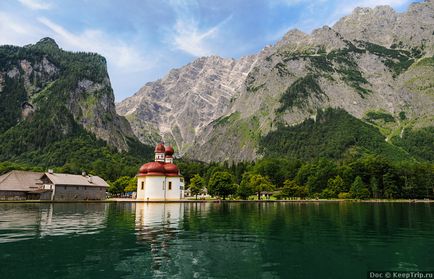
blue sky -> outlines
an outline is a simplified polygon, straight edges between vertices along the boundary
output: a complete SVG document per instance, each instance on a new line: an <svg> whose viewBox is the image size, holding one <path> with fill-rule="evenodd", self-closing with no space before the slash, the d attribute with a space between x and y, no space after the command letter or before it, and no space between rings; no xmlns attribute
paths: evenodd
<svg viewBox="0 0 434 279"><path fill-rule="evenodd" d="M289 29L296 28L308 32L325 25L331 25L342 16L349 14L356 6L371 7L378 5L389 5L400 11L404 11L412 1L406 0L349 0L345 1L331 0L143 0L0 0L0 44L24 45L37 42L40 38L49 36L55 39L62 49L76 51L88 51L100 53L107 58L109 72L117 102L131 95L147 82L163 77L172 68L182 66L201 56L214 55L237 58L257 52L265 46L277 42Z"/></svg>

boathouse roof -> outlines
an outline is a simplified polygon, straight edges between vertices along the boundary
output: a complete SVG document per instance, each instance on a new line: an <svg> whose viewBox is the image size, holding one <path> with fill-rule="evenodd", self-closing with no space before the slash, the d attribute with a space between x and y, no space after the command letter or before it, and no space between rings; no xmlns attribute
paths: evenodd
<svg viewBox="0 0 434 279"><path fill-rule="evenodd" d="M101 177L97 176L75 175L71 174L57 173L45 173L46 176L53 184L58 185L62 185L85 186L108 187L110 187L109 186L106 181L104 181Z"/></svg>
<svg viewBox="0 0 434 279"><path fill-rule="evenodd" d="M40 189L43 184L44 177L48 178L50 184L68 186L68 185L75 186L85 186L106 187L110 186L101 177L97 176L78 175L58 173L49 173L14 170L0 176L0 191L24 191L26 192ZM48 184L47 181L44 183Z"/></svg>
<svg viewBox="0 0 434 279"><path fill-rule="evenodd" d="M40 179L44 173L25 171L14 170L0 176L0 191L28 191L34 189L38 189L42 185L42 181Z"/></svg>

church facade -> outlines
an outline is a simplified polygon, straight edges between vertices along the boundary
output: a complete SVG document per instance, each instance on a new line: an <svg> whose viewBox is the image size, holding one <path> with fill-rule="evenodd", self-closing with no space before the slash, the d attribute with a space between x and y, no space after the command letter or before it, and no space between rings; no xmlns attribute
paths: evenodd
<svg viewBox="0 0 434 279"><path fill-rule="evenodd" d="M167 201L184 199L184 180L178 168L173 162L174 149L170 146L165 146L161 143L155 147L155 161L147 163L141 166L137 175L137 189L136 200L151 201Z"/></svg>

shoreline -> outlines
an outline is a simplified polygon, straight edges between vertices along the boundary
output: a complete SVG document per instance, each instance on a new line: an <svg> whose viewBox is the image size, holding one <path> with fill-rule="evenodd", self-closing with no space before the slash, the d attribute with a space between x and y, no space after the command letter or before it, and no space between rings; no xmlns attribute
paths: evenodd
<svg viewBox="0 0 434 279"><path fill-rule="evenodd" d="M116 199L98 200L87 200L65 201L37 200L0 200L0 204L15 203L84 203L343 203L347 202L362 203L434 203L434 200L416 199L370 199L366 200L348 199L343 200L341 199L317 199L295 200L189 200L158 200L148 201L131 199L121 198L114 198Z"/></svg>

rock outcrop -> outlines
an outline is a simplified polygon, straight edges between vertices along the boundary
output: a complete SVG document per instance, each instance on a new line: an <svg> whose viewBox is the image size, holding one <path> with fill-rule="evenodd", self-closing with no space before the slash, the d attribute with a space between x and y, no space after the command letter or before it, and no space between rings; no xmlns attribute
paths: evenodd
<svg viewBox="0 0 434 279"><path fill-rule="evenodd" d="M61 50L53 39L45 38L33 45L28 45L24 47L6 46L1 46L0 85L0 107L2 111L0 118L0 133L17 126L24 121L32 121L31 115L45 108L51 109L50 114L59 115L51 120L47 114L47 121L52 121L54 126L59 128L58 133L67 135L73 128L71 122L61 120L61 116L70 115L77 124L120 151L128 151L128 139L136 139L127 120L115 113L114 97L107 71L105 59L101 56L91 53L74 53Z"/></svg>

